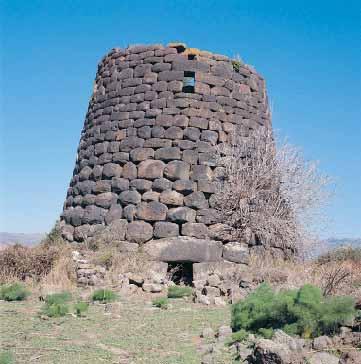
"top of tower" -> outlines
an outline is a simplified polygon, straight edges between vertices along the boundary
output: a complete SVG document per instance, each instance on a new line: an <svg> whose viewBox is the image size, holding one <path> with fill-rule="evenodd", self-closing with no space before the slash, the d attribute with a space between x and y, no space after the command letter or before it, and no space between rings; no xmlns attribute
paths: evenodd
<svg viewBox="0 0 361 364"><path fill-rule="evenodd" d="M253 66L246 64L239 56L232 58L227 56L196 48L188 47L186 43L180 42L171 42L166 45L158 44L152 44L146 45L140 44L134 45L130 45L126 48L114 48L104 57L102 61L106 60L110 56L114 57L116 53L119 57L134 54L134 55L146 52L158 51L158 53L163 55L162 51L167 50L167 54L174 54L174 56L178 56L188 60L209 61L214 61L231 63L235 72L240 73L255 74L262 79L264 78L255 70Z"/></svg>

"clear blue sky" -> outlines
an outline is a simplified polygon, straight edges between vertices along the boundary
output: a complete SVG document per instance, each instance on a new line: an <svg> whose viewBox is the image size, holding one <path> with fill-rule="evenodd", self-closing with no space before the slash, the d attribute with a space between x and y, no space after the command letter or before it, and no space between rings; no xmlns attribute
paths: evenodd
<svg viewBox="0 0 361 364"><path fill-rule="evenodd" d="M337 194L329 211L332 222L326 235L342 237L361 237L361 58L360 41L361 37L360 2L355 0L344 2L332 0L276 1L264 0L182 1L153 1L33 0L0 0L1 11L0 147L0 231L19 232L41 232L49 230L60 213L75 161L75 155L98 61L112 47L143 43L164 43L181 40L191 46L232 56L239 54L246 62L254 66L266 79L273 108L273 125L293 143L303 148L308 158L319 160L322 170L337 180Z"/></svg>

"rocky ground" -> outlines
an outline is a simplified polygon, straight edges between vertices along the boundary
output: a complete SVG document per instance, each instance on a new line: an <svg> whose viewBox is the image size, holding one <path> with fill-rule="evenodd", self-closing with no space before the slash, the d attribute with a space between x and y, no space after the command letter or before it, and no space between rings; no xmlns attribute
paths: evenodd
<svg viewBox="0 0 361 364"><path fill-rule="evenodd" d="M280 331L276 331L272 340L251 337L245 342L232 344L230 324L230 306L221 307L200 305L184 299L172 299L167 310L153 307L149 296L124 298L110 304L92 304L85 317L79 318L70 314L62 318L49 318L40 314L42 304L34 295L25 302L8 302L0 301L0 334L1 350L11 352L14 357L14 363L40 363L45 364L63 363L90 364L94 363L135 364L147 363L158 364L224 364L241 363L266 364L361 364L361 353L360 349L361 333L352 331L344 327L336 338L321 337L313 340L294 339ZM78 293L85 297L87 293L83 291Z"/></svg>

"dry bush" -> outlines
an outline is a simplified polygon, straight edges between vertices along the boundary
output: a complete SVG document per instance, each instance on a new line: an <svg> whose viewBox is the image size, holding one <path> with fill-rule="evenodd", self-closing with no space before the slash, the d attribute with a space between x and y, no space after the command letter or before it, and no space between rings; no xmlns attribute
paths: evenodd
<svg viewBox="0 0 361 364"><path fill-rule="evenodd" d="M323 176L318 172L316 163L305 161L300 151L296 148L284 143L276 146L272 131L266 128L260 128L247 137L243 137L237 130L231 135L229 142L219 146L216 152L216 160L218 165L222 167L222 175L218 182L218 190L215 196L215 205L220 212L224 223L230 226L232 235L235 240L242 240L250 230L263 245L272 245L282 249L289 248L293 251L304 252L306 243L311 235L310 228L320 221L314 218L319 216L320 209L327 201L329 196L328 189L330 182L329 178Z"/></svg>
<svg viewBox="0 0 361 364"><path fill-rule="evenodd" d="M72 250L70 246L64 246L59 252L58 258L54 263L49 273L41 279L40 284L40 290L42 295L44 295L60 291L71 291L75 289L76 285L76 275L75 266L74 262L72 258Z"/></svg>
<svg viewBox="0 0 361 364"><path fill-rule="evenodd" d="M14 279L23 281L28 278L31 278L37 280L47 275L51 270L55 262L59 256L59 249L56 247L46 247L42 245L30 248L19 245L14 245L0 251L0 281L3 282Z"/></svg>
<svg viewBox="0 0 361 364"><path fill-rule="evenodd" d="M324 264L314 260L303 261L297 260L285 261L281 259L274 259L270 258L266 259L254 256L250 259L250 270L253 274L256 282L260 282L265 281L271 284L275 289L286 289L299 288L305 284L311 284L320 287L325 295L349 295L359 299L361 298L361 266L349 260L328 262Z"/></svg>
<svg viewBox="0 0 361 364"><path fill-rule="evenodd" d="M45 291L50 292L57 290L67 289L74 287L75 277L75 270L71 255L71 247L62 239L57 224L54 228L39 245L32 247L27 247L17 244L6 248L0 251L0 283L4 283L12 281L25 281L28 286L32 285L32 290L38 289L42 290L46 287Z"/></svg>

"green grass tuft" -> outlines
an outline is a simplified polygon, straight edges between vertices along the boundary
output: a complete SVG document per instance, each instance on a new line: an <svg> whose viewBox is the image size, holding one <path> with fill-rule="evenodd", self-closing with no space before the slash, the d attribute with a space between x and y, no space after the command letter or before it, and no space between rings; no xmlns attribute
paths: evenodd
<svg viewBox="0 0 361 364"><path fill-rule="evenodd" d="M118 298L117 294L111 290L107 289L100 289L95 291L94 291L92 295L92 299L93 301L97 301L102 303L106 303L114 301Z"/></svg>
<svg viewBox="0 0 361 364"><path fill-rule="evenodd" d="M152 302L153 306L163 309L167 309L168 307L168 299L165 297L157 297L159 298L155 298Z"/></svg>
<svg viewBox="0 0 361 364"><path fill-rule="evenodd" d="M14 358L11 352L9 351L4 351L0 352L0 364L13 364L14 362Z"/></svg>
<svg viewBox="0 0 361 364"><path fill-rule="evenodd" d="M45 297L45 303L49 305L58 304L63 304L68 302L71 301L72 297L71 293L66 291L59 293L50 294Z"/></svg>
<svg viewBox="0 0 361 364"><path fill-rule="evenodd" d="M231 339L232 340L231 343L237 342L241 342L246 340L248 338L249 334L246 330L242 329L238 331L233 333Z"/></svg>
<svg viewBox="0 0 361 364"><path fill-rule="evenodd" d="M69 306L67 304L63 303L55 303L53 304L45 304L42 310L42 313L49 317L55 318L58 317L62 317L68 314L69 310Z"/></svg>
<svg viewBox="0 0 361 364"><path fill-rule="evenodd" d="M75 314L79 317L81 317L86 311L87 313L88 307L89 309L89 305L88 303L83 301L78 301L74 306Z"/></svg>
<svg viewBox="0 0 361 364"><path fill-rule="evenodd" d="M192 289L191 287L183 286L172 286L168 288L168 298L178 298L187 297L192 295Z"/></svg>
<svg viewBox="0 0 361 364"><path fill-rule="evenodd" d="M29 295L30 293L22 284L18 283L14 283L12 284L4 285L0 287L0 299L7 301L22 301L26 299Z"/></svg>

